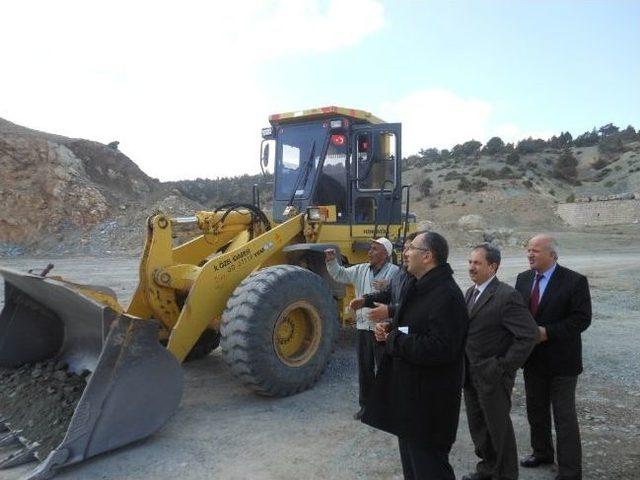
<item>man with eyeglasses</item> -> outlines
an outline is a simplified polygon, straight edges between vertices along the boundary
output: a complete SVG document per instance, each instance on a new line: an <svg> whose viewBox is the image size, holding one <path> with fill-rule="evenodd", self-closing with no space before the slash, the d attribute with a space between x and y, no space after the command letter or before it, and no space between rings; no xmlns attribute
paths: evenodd
<svg viewBox="0 0 640 480"><path fill-rule="evenodd" d="M398 267L390 261L393 250L393 245L387 238L381 237L372 241L368 252L369 262L347 267L339 266L334 248L325 250L325 256L327 271L336 282L347 284L353 284L356 296L362 296L377 289L384 288L398 271ZM376 344L374 333L375 324L367 318L367 309L356 312L358 373L359 383L359 402L360 408L353 417L358 420L362 417L366 405L370 396L376 369L379 363L380 351Z"/></svg>
<svg viewBox="0 0 640 480"><path fill-rule="evenodd" d="M461 398L464 346L468 325L468 317L463 295L453 278L453 272L448 263L448 246L445 238L434 231L418 234L405 250L404 257L407 271L410 275L391 324L376 331L376 339L385 344L385 349L371 398L366 407L362 421L369 425L398 436L401 461L404 477L409 480L430 479L455 480L449 460L449 452L456 438Z"/></svg>

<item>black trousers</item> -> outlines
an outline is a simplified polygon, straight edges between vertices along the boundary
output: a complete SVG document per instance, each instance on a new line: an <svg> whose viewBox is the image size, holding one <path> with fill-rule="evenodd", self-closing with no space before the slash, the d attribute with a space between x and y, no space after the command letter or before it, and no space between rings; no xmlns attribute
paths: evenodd
<svg viewBox="0 0 640 480"><path fill-rule="evenodd" d="M403 473L405 480L455 480L454 472L449 462L449 454L451 447L425 445L410 441L406 439L400 438L398 440Z"/></svg>
<svg viewBox="0 0 640 480"><path fill-rule="evenodd" d="M375 379L375 375L381 359L384 349L375 339L373 331L357 329L357 355L359 386L359 403L360 407L365 407L367 402L370 397Z"/></svg>
<svg viewBox="0 0 640 480"><path fill-rule="evenodd" d="M476 379L468 371L464 389L464 398L470 433L475 447L475 453L480 459L476 468L477 472L497 480L516 480L518 476L518 464L516 440L510 415L511 405L511 396L514 380L511 376L506 376L494 384L487 385Z"/></svg>
<svg viewBox="0 0 640 480"><path fill-rule="evenodd" d="M562 479L582 479L582 456L580 435L575 404L575 393L577 382L577 376L551 376L525 370L524 374L528 420L530 425L533 454L542 458L553 459L554 453L551 430L551 409L553 413L553 420L555 425L558 474Z"/></svg>

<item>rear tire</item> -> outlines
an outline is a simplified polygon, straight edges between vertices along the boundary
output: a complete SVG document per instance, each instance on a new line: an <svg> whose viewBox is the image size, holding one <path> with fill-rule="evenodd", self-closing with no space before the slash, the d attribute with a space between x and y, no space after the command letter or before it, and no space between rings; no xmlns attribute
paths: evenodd
<svg viewBox="0 0 640 480"><path fill-rule="evenodd" d="M339 324L337 306L328 287L323 279L311 271L293 265L281 265L263 269L251 275L241 282L229 300L221 321L221 344L223 358L237 377L251 389L262 395L279 397L291 395L310 388L320 377L330 358Z"/></svg>

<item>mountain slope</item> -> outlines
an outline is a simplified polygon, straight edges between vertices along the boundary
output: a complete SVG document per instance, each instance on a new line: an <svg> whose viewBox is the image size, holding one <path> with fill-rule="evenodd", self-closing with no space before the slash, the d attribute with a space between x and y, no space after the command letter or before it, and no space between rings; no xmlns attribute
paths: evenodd
<svg viewBox="0 0 640 480"><path fill-rule="evenodd" d="M258 184L263 207L271 200L272 178L244 175L231 178L185 180L162 183L146 174L114 144L109 145L32 130L0 119L0 252L0 256L26 252L34 254L101 254L115 252L136 254L142 247L146 217L157 209L175 215L190 215L197 210L212 209L229 202L251 203L254 184ZM567 132L549 140L527 139L513 145L494 137L485 146L473 140L446 150L428 149L403 160L403 183L412 185L411 209L425 225L445 232L455 244L465 244L484 238L506 237L510 245L522 239L510 231L516 229L521 237L534 230L560 230L568 228L555 213L556 204L586 196L597 198L613 194L640 192L640 137L631 126L622 132L608 124L598 131L587 132L574 140Z"/></svg>

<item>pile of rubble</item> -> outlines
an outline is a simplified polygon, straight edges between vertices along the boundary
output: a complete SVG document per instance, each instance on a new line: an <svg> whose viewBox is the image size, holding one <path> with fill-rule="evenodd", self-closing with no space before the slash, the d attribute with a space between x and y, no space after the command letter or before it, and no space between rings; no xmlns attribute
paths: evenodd
<svg viewBox="0 0 640 480"><path fill-rule="evenodd" d="M0 369L0 417L5 426L9 428L10 433L0 434L6 436L5 443L13 437L28 448L36 458L42 460L62 442L76 407L86 386L87 377L90 372L86 371L79 375L69 371L65 362L48 361L20 367L16 369Z"/></svg>
<svg viewBox="0 0 640 480"><path fill-rule="evenodd" d="M490 243L498 247L518 247L524 245L527 239L517 233L511 228L488 228L485 220L481 215L475 214L470 214L459 218L457 222L457 226L465 237L463 242L467 247L471 247L480 243L485 242Z"/></svg>

